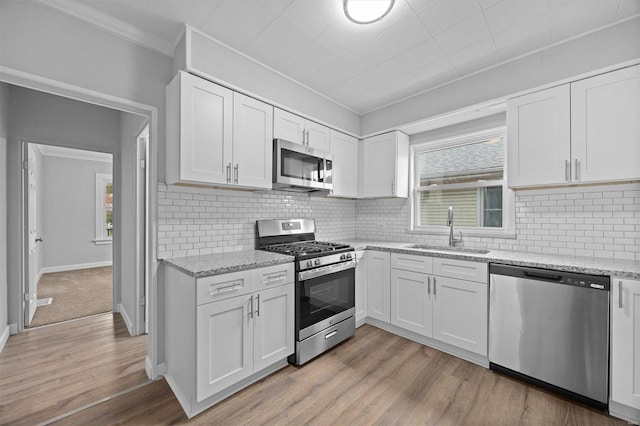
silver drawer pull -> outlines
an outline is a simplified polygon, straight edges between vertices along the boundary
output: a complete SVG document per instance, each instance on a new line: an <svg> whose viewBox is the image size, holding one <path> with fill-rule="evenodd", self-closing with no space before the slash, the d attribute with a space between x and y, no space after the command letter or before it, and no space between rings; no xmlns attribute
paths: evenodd
<svg viewBox="0 0 640 426"><path fill-rule="evenodd" d="M431 292L431 278L432 277L428 276L428 292L429 296Z"/></svg>
<svg viewBox="0 0 640 426"><path fill-rule="evenodd" d="M622 281L619 281L619 308L622 309L623 307L623 298L622 294L623 290L622 285Z"/></svg>
<svg viewBox="0 0 640 426"><path fill-rule="evenodd" d="M433 293L435 297L436 294L436 277L433 277Z"/></svg>
<svg viewBox="0 0 640 426"><path fill-rule="evenodd" d="M326 335L325 334L325 339L328 339L336 335L337 333L338 335L338 331L336 330L335 330L331 332Z"/></svg>
<svg viewBox="0 0 640 426"><path fill-rule="evenodd" d="M220 285L216 287L216 289L217 293L233 291L242 286L242 281L238 281L240 282L235 282L231 284L225 285Z"/></svg>
<svg viewBox="0 0 640 426"><path fill-rule="evenodd" d="M265 281L269 282L279 280L285 278L286 278L287 273L285 272L280 272L282 273L267 276L265 280Z"/></svg>

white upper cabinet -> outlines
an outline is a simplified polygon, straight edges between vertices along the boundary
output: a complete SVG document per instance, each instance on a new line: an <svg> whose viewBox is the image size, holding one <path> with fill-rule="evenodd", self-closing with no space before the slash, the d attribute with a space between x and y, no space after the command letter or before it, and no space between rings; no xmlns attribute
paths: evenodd
<svg viewBox="0 0 640 426"><path fill-rule="evenodd" d="M167 183L186 183L237 186L252 188L271 188L273 107L193 75L181 71L167 87L167 132L166 149Z"/></svg>
<svg viewBox="0 0 640 426"><path fill-rule="evenodd" d="M510 187L520 187L618 181L640 178L640 65L615 71L512 99L507 104L508 148L508 183Z"/></svg>
<svg viewBox="0 0 640 426"><path fill-rule="evenodd" d="M578 81L571 84L571 145L573 161L574 181L583 182L607 181L640 178L640 65Z"/></svg>
<svg viewBox="0 0 640 426"><path fill-rule="evenodd" d="M408 198L409 166L409 137L401 132L395 131L364 139L362 145L360 176L360 197L365 198L372 198L393 197Z"/></svg>
<svg viewBox="0 0 640 426"><path fill-rule="evenodd" d="M319 124L278 108L274 108L273 131L273 137L277 139L282 139L303 145L326 152L330 152L330 145L331 129Z"/></svg>
<svg viewBox="0 0 640 426"><path fill-rule="evenodd" d="M234 93L233 138L233 170L234 184L249 187L270 189L272 185L272 171L273 107L267 104L238 93Z"/></svg>
<svg viewBox="0 0 640 426"><path fill-rule="evenodd" d="M167 88L167 183L186 182L213 183L225 183L228 175L228 165L232 160L232 137L233 91L184 72L180 72Z"/></svg>
<svg viewBox="0 0 640 426"><path fill-rule="evenodd" d="M569 108L570 90L568 85L563 85L509 100L507 104L508 160L508 184L512 187L554 184L569 181L570 141L570 112Z"/></svg>
<svg viewBox="0 0 640 426"><path fill-rule="evenodd" d="M358 197L358 139L342 133L331 130L331 152L333 156L332 172L333 174L333 190L331 195L341 197L354 198Z"/></svg>

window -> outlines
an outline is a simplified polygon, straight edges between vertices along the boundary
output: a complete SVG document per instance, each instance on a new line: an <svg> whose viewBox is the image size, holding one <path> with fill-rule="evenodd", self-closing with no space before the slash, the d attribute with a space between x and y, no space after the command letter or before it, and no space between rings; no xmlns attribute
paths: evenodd
<svg viewBox="0 0 640 426"><path fill-rule="evenodd" d="M107 244L111 243L113 236L113 190L112 175L97 173L96 176L96 217L95 244Z"/></svg>
<svg viewBox="0 0 640 426"><path fill-rule="evenodd" d="M413 190L414 210L412 227L416 230L435 231L444 230L447 224L449 206L454 208L454 226L479 234L484 233L504 233L509 231L509 226L513 221L509 218L513 210L513 196L506 186L504 171L505 161L505 130L501 128L450 139L419 145L413 147Z"/></svg>

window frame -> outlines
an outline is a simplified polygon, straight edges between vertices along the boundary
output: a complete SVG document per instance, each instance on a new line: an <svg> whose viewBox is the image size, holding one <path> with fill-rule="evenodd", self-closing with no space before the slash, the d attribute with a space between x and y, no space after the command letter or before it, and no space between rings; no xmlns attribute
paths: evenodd
<svg viewBox="0 0 640 426"><path fill-rule="evenodd" d="M107 184L113 184L113 178L112 174L96 173L95 178L96 189L95 196L96 209L95 210L95 237L94 242L96 245L107 244L112 244L113 239L113 235L109 236L104 225L106 222L106 214L107 210L105 205L106 189ZM113 212L113 206L111 210Z"/></svg>
<svg viewBox="0 0 640 426"><path fill-rule="evenodd" d="M502 126L461 135L453 136L431 141L422 142L411 145L410 154L410 216L409 231L415 233L441 235L448 235L450 229L446 224L440 225L421 225L417 223L420 216L420 193L426 191L436 191L477 188L484 188L492 186L502 185L502 227L479 227L457 226L454 219L454 225L455 231L462 230L464 235L483 237L515 238L515 198L514 191L509 188L507 182L507 152L508 148L506 126ZM503 171L503 179L474 182L434 185L429 187L420 187L417 162L419 153L473 144L492 139L497 137L502 137L504 146ZM479 215L481 206L479 206Z"/></svg>

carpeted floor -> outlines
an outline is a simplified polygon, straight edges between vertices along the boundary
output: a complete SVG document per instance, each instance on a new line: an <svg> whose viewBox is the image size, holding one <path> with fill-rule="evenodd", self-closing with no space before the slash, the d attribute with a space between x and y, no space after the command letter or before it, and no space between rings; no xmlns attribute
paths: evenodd
<svg viewBox="0 0 640 426"><path fill-rule="evenodd" d="M53 298L51 305L38 306L30 327L34 327L68 320L111 311L112 307L112 266L43 274L38 284L38 299Z"/></svg>

